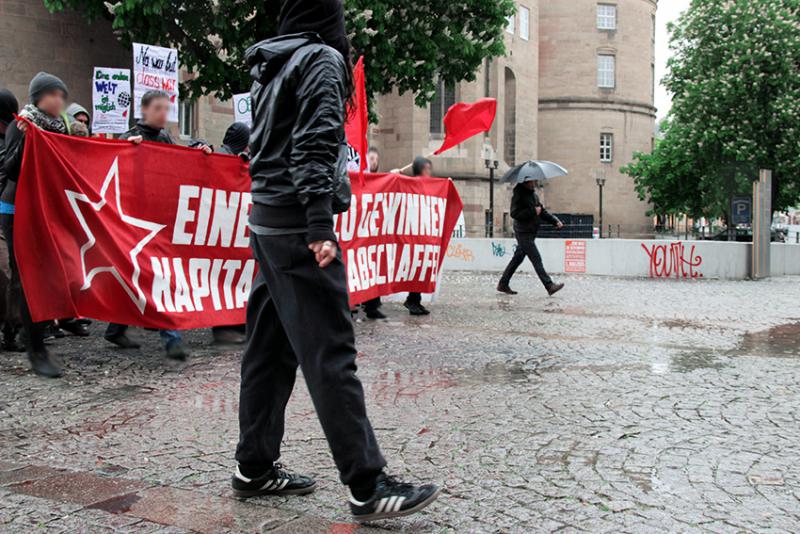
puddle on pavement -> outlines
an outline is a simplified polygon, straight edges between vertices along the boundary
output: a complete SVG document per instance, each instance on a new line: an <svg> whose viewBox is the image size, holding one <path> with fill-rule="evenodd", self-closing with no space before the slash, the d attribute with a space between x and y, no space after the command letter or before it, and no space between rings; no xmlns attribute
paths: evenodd
<svg viewBox="0 0 800 534"><path fill-rule="evenodd" d="M477 369L463 368L430 368L412 372L404 371L385 371L379 374L374 382L370 382L370 388L373 396L379 400L396 400L400 398L418 398L441 390L466 386L490 384L509 384L529 381L529 372L519 363L493 363Z"/></svg>
<svg viewBox="0 0 800 534"><path fill-rule="evenodd" d="M787 357L800 356L800 322L795 322L774 327L768 330L757 332L753 332L746 334L735 352L738 354L751 354L760 356L783 357Z"/></svg>

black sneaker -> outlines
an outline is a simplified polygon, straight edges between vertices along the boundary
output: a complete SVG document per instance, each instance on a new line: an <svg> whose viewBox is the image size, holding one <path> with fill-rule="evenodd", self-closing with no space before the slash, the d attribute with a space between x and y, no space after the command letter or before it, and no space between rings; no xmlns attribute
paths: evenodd
<svg viewBox="0 0 800 534"><path fill-rule="evenodd" d="M371 320L383 320L387 319L387 316L377 309L366 309L365 312L367 318Z"/></svg>
<svg viewBox="0 0 800 534"><path fill-rule="evenodd" d="M403 305L409 310L410 315L415 316L425 316L430 314L430 311L428 310L421 304L411 303L407 302Z"/></svg>
<svg viewBox="0 0 800 534"><path fill-rule="evenodd" d="M360 502L351 497L350 502L351 511L356 521L366 522L410 515L420 511L428 506L439 496L440 490L437 486L430 484L417 486L401 482L393 477L382 474L378 477L375 493L372 498L365 502Z"/></svg>
<svg viewBox="0 0 800 534"><path fill-rule="evenodd" d="M126 349L137 349L141 347L141 345L124 334L121 334L116 336L106 336L105 339L109 342L114 344L121 348Z"/></svg>
<svg viewBox="0 0 800 534"><path fill-rule="evenodd" d="M232 480L233 493L236 497L245 498L267 495L305 495L313 492L316 488L316 483L312 478L287 472L280 463L275 463L273 469L260 477L253 479L245 477L240 471L238 465Z"/></svg>

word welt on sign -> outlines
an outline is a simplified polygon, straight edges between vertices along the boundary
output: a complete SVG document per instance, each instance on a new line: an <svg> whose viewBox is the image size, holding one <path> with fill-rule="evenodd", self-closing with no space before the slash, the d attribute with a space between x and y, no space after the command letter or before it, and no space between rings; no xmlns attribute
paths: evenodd
<svg viewBox="0 0 800 534"><path fill-rule="evenodd" d="M350 210L337 217L336 228L347 268L347 277L351 303L355 305L378 296L408 291L427 293L435 291L439 273L450 238L462 210L462 202L451 180L436 178L411 178L395 174L367 174L362 186L356 174L352 174L353 198Z"/></svg>
<svg viewBox="0 0 800 534"><path fill-rule="evenodd" d="M137 146L121 141L60 136L30 127L25 154L49 154L54 157L25 158L17 199L18 210L17 238L37 243L37 247L21 247L18 255L24 288L34 320L84 316L106 321L147 327L184 329L243 323L246 304L257 268L249 249L247 221L251 205L247 167L238 157L206 154L182 147L148 143Z"/></svg>

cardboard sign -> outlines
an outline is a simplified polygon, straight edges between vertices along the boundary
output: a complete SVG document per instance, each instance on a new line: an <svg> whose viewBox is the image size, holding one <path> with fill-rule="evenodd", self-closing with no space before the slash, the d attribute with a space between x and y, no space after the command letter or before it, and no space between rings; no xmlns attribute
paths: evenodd
<svg viewBox="0 0 800 534"><path fill-rule="evenodd" d="M130 107L132 98L131 91L131 70L125 69L94 67L93 84L92 132L102 134L106 133L115 134L124 133L129 129Z"/></svg>
<svg viewBox="0 0 800 534"><path fill-rule="evenodd" d="M586 240L575 241L567 240L565 243L565 273L586 273Z"/></svg>
<svg viewBox="0 0 800 534"><path fill-rule="evenodd" d="M233 96L233 101L235 121L247 124L248 126L252 127L252 118L251 97L250 93L241 93Z"/></svg>
<svg viewBox="0 0 800 534"><path fill-rule="evenodd" d="M176 49L166 48L144 44L133 43L134 83L135 104L134 111L136 119L141 117L141 99L148 90L162 90L169 94L171 105L169 122L179 122L179 70L178 53Z"/></svg>

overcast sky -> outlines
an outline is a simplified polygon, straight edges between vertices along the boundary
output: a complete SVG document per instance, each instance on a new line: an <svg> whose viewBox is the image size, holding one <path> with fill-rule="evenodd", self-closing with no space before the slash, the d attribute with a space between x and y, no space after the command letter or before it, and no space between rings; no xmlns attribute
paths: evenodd
<svg viewBox="0 0 800 534"><path fill-rule="evenodd" d="M656 85L655 104L658 109L658 119L666 117L671 105L671 100L669 95L665 89L659 83L666 73L666 65L670 55L670 51L668 47L668 39L667 24L677 18L681 12L688 8L691 0L660 0L658 3L657 20L656 41Z"/></svg>

